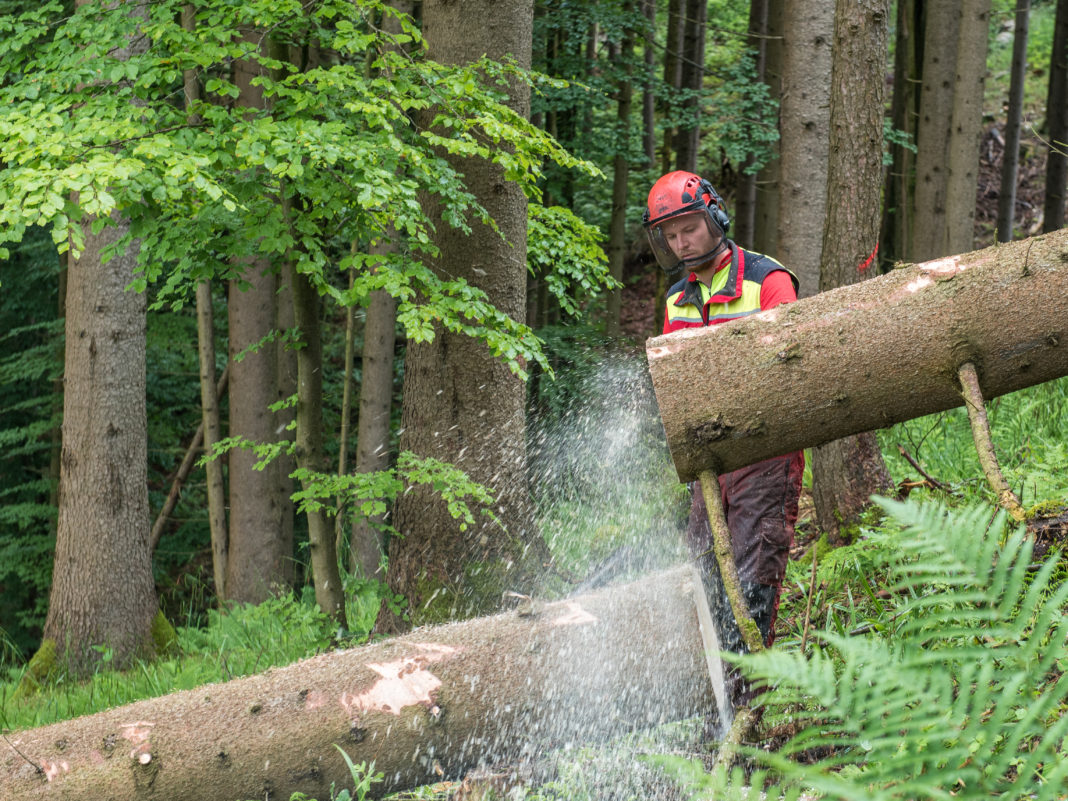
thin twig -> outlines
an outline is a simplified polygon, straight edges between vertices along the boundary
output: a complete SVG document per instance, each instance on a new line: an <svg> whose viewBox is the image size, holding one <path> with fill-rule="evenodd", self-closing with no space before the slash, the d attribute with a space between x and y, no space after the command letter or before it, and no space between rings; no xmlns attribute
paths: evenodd
<svg viewBox="0 0 1068 801"><path fill-rule="evenodd" d="M35 772L39 775L45 774L45 770L39 765L32 760L12 743L5 733L0 732L0 736L2 736L5 742L21 757L34 768Z"/></svg>
<svg viewBox="0 0 1068 801"><path fill-rule="evenodd" d="M898 448L899 452L918 473L933 487L942 491L951 492L950 488L928 474L910 454L905 449L902 445L898 444Z"/></svg>
<svg viewBox="0 0 1068 801"><path fill-rule="evenodd" d="M803 630L800 646L800 650L803 656L806 654L806 647L811 621L811 610L816 590L817 566L817 547L818 541L813 541L812 548L812 562L810 578L810 588L805 610Z"/></svg>

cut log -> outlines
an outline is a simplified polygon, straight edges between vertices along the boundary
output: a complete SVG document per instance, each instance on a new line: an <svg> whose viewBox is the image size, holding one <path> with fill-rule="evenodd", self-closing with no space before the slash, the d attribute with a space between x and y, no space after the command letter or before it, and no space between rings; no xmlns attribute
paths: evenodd
<svg viewBox="0 0 1068 801"><path fill-rule="evenodd" d="M405 636L350 650L326 654L266 673L145 701L74 720L8 734L0 746L0 797L15 799L218 801L267 798L284 801L296 790L320 799L329 798L331 782L344 787L350 778L336 743L356 762L372 762L387 778L375 790L382 793L461 775L481 763L518 760L547 748L561 747L695 715L715 708L696 619L691 569L686 566L589 595L450 625L417 630Z"/></svg>
<svg viewBox="0 0 1068 801"><path fill-rule="evenodd" d="M893 270L888 274L718 326L686 330L647 341L649 367L671 453L680 481L692 481L706 468L721 474L768 458L963 405L957 371L966 361L976 365L983 397L989 399L1068 374L1068 228L1042 236Z"/></svg>

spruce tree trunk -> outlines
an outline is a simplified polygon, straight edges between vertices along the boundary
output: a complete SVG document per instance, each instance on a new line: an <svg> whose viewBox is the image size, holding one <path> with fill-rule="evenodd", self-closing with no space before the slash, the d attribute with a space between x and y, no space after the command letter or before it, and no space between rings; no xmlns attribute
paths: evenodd
<svg viewBox="0 0 1068 801"><path fill-rule="evenodd" d="M285 522L292 517L282 469L277 460L261 470L254 468L259 458L249 449L233 449L228 453L230 504L229 552L225 584L228 600L258 604L270 596L277 587L291 585L293 573L293 550L292 531ZM278 346L272 340L248 351L278 327L278 282L275 268L264 259L248 259L240 263L243 281L230 281L228 299L230 375L229 392L229 436L241 436L256 444L278 441L281 422L269 407L280 399ZM234 63L234 80L240 91L239 104L254 113L266 107L261 89L252 82L262 72L257 65L245 60ZM262 32L248 32L247 40L261 42Z"/></svg>
<svg viewBox="0 0 1068 801"><path fill-rule="evenodd" d="M957 370L967 361L978 365L982 395L989 399L1068 374L1068 229L1049 234L911 266L723 325L666 335L647 341L649 365L671 454L681 481L692 481L704 468L723 473L771 457L962 405ZM715 376L714 391L696 395L692 391L694 376Z"/></svg>
<svg viewBox="0 0 1068 801"><path fill-rule="evenodd" d="M830 92L830 81L834 32L834 4L820 0L796 1L786 5L784 25L781 115L778 259L796 273L800 281L799 297L815 294L820 285L821 239L826 215Z"/></svg>
<svg viewBox="0 0 1068 801"><path fill-rule="evenodd" d="M260 798L287 799L296 791L323 801L331 797L331 786L352 787L339 747L357 763L373 761L386 780L373 788L375 796L435 781L458 779L478 764L528 764L549 751L689 718L708 710L714 703L699 633L691 568L684 566L596 593L446 626L424 628L409 635L346 651L335 651L261 674L145 701L41 728L6 734L11 747L0 748L0 783L7 797L20 800L225 801Z"/></svg>
<svg viewBox="0 0 1068 801"><path fill-rule="evenodd" d="M135 657L150 658L154 653L151 626L158 609L150 552L147 483L146 360L146 301L142 294L125 289L135 278L136 250L132 249L103 264L100 252L125 234L125 225L116 218L115 223L94 236L85 222L86 251L69 267L65 328L64 396L57 535L52 584L42 640L55 644L57 661L79 675L90 671L103 655L92 647L101 645L111 650L115 665L126 665Z"/></svg>
<svg viewBox="0 0 1068 801"><path fill-rule="evenodd" d="M1068 194L1068 0L1057 0L1054 35L1050 61L1049 78L1046 109L1046 131L1048 142L1046 177L1043 211L1043 232L1055 231L1065 225L1066 192Z"/></svg>
<svg viewBox="0 0 1068 801"><path fill-rule="evenodd" d="M946 231L941 250L935 256L967 252L974 247L975 211L982 127L982 117L989 32L990 0L966 0L963 4L957 53L950 136L948 148L948 168L946 202Z"/></svg>
<svg viewBox="0 0 1068 801"><path fill-rule="evenodd" d="M669 0L665 39L663 80L670 97L676 97L682 85L682 61L680 57L684 14L684 0ZM673 157L674 145L677 128L665 125L661 153L661 173L665 174L673 168L674 161ZM674 114L676 103L661 105L661 113L666 116Z"/></svg>
<svg viewBox="0 0 1068 801"><path fill-rule="evenodd" d="M947 170L953 102L953 89L956 79L956 63L961 11L955 3L926 3L920 110L917 131L917 149L912 240L906 257L915 262L947 254L945 247L946 213L948 178Z"/></svg>
<svg viewBox="0 0 1068 801"><path fill-rule="evenodd" d="M642 106L643 151L646 159L645 168L651 173L655 166L656 158L656 93L655 89L656 51L653 45L656 29L656 0L641 0L642 13L646 20L643 49Z"/></svg>
<svg viewBox="0 0 1068 801"><path fill-rule="evenodd" d="M1005 143L1002 161L998 202L996 239L1001 242L1011 241L1014 235L1015 205L1021 131L1029 33L1030 0L1017 0L1015 16L1013 53L1004 139Z"/></svg>
<svg viewBox="0 0 1068 801"><path fill-rule="evenodd" d="M128 665L135 657L152 658L155 650L151 628L159 609L151 563L147 482L146 341L146 300L143 294L126 290L135 277L137 245L103 263L102 251L126 234L126 225L116 213L108 227L93 235L89 218L84 223L85 251L68 265L66 295L63 414L56 540L52 582L42 644L31 670L39 678L58 663L77 675L88 674L104 655L95 646L109 649L116 666ZM142 8L131 3L131 13L141 14Z"/></svg>
<svg viewBox="0 0 1068 801"><path fill-rule="evenodd" d="M877 272L874 259L879 234L885 80L884 60L887 47L890 0L837 0L834 23L834 54L830 98L830 149L820 285L821 292L862 280ZM842 530L855 522L868 505L870 496L887 492L893 486L873 433L864 432L814 448L812 455L813 497L819 528L829 534L832 542L842 542Z"/></svg>
<svg viewBox="0 0 1068 801"><path fill-rule="evenodd" d="M498 604L503 590L521 589L545 555L544 544L534 527L526 476L525 387L480 341L439 330L433 342L408 344L403 394L401 450L454 464L495 494L493 509L499 523L477 512L475 524L463 530L436 492L422 484L401 495L395 504L394 525L401 536L390 541L388 580L391 590L406 597L412 623L470 615ZM432 197L427 199L441 253L433 268L452 277L462 277L487 292L490 302L517 320L524 320L526 280L526 200L519 187L506 181L499 168L481 160L469 159L459 165L469 187L501 229L499 233L473 220L470 235L452 228L441 219ZM487 54L492 58L515 57L520 65L530 66L532 0L434 0L423 5L424 30L431 58L446 63L466 63ZM529 97L524 87L512 86L510 103L523 115L529 112ZM379 621L379 628L403 628L384 606Z"/></svg>

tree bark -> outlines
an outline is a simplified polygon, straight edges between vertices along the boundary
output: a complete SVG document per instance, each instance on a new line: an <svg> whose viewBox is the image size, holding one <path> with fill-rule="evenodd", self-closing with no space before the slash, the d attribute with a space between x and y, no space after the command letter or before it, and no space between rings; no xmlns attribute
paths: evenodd
<svg viewBox="0 0 1068 801"><path fill-rule="evenodd" d="M643 44L642 110L643 150L646 162L644 166L650 173L654 169L656 161L656 91L655 87L656 53L653 43L655 37L657 4L655 0L641 0L641 11L646 20L646 28L643 34L645 40Z"/></svg>
<svg viewBox="0 0 1068 801"><path fill-rule="evenodd" d="M325 473L328 469L324 446L322 392L323 354L318 293L308 278L289 265L287 269L294 311L294 322L299 331L302 345L297 352L296 463L301 470L312 473ZM308 526L309 547L316 601L321 610L342 627L346 626L344 595L340 577L333 527L324 508L305 510ZM309 485L306 479L302 485L306 491Z"/></svg>
<svg viewBox="0 0 1068 801"><path fill-rule="evenodd" d="M778 141L771 146L773 153L770 160L758 173L756 187L756 203L753 242L753 249L776 258L779 250L778 230L779 226L779 186L781 164L778 154ZM769 98L781 103L782 91L783 51L785 0L768 0L764 82L769 86Z"/></svg>
<svg viewBox="0 0 1068 801"><path fill-rule="evenodd" d="M1043 213L1043 232L1054 231L1064 226L1065 220L1066 193L1068 189L1068 0L1058 0L1056 9L1053 42L1051 54L1046 109L1046 131L1048 138L1046 177Z"/></svg>
<svg viewBox="0 0 1068 801"><path fill-rule="evenodd" d="M522 380L492 356L485 345L469 337L439 331L433 342L408 344L402 404L402 450L452 463L495 494L494 511L499 523L482 514L466 530L449 514L445 502L430 487L418 486L398 497L393 523L401 536L391 540L387 578L391 589L407 598L412 622L468 616L498 602L502 589L521 589L545 556L545 547L534 526L526 475L525 390ZM524 319L526 280L526 200L518 185L507 182L497 166L472 158L459 165L469 187L499 226L499 233L474 220L469 235L447 225L428 198L441 252L433 268L454 278L461 277L486 291L490 302L516 320ZM467 63L486 54L492 57L514 56L521 66L529 66L531 53L532 1L493 2L489 0L436 0L423 5L424 30L431 58L446 63ZM510 88L512 106L525 116L529 109L529 91L517 85ZM391 620L385 605L378 624L383 628L403 627L402 621ZM473 29L467 22L481 20Z"/></svg>
<svg viewBox="0 0 1068 801"><path fill-rule="evenodd" d="M102 656L93 646L110 648L115 665L126 665L135 657L153 657L152 622L159 612L150 553L147 475L146 353L146 301L143 294L126 290L135 277L137 245L103 263L102 252L126 233L126 223L116 214L108 227L93 235L90 220L84 221L85 248L79 259L68 264L66 299L63 416L57 529L52 584L40 655L53 643L57 662L77 674L89 673ZM39 666L44 674L56 664ZM135 14L144 10L132 5Z"/></svg>
<svg viewBox="0 0 1068 801"><path fill-rule="evenodd" d="M680 480L691 481L705 468L721 473L777 455L962 405L956 372L968 360L978 366L982 392L988 399L1068 374L1068 231L1063 231L911 266L723 325L660 336L647 342L649 365L669 446ZM715 392L694 396L693 376L715 376Z"/></svg>
<svg viewBox="0 0 1068 801"><path fill-rule="evenodd" d="M748 157L740 167L734 206L732 238L739 244L747 248L754 248L754 238L757 192L757 174L748 170L752 165L752 158ZM756 81L765 82L767 44L768 0L750 0L747 33L747 45L753 55Z"/></svg>
<svg viewBox="0 0 1068 801"><path fill-rule="evenodd" d="M982 117L989 32L990 0L967 0L962 5L959 42L957 52L950 135L947 157L946 228L942 249L931 256L963 253L974 248L975 213L982 125Z"/></svg>
<svg viewBox="0 0 1068 801"><path fill-rule="evenodd" d="M585 596L416 632L357 649L333 652L261 674L149 700L46 727L7 734L8 747L0 749L0 783L17 799L221 801L250 798L288 799L296 791L327 799L332 785L348 786L349 776L335 743L355 761L372 762L387 777L374 791L381 794L445 778L458 778L474 766L535 757L542 752L703 714L714 702L699 635L691 567L685 566Z"/></svg>
<svg viewBox="0 0 1068 801"><path fill-rule="evenodd" d="M277 587L291 584L293 574L293 546L291 530L284 523L291 513L277 461L260 470L254 468L259 458L250 450L238 448L228 452L230 503L229 551L225 584L228 601L259 603L268 598ZM277 343L271 341L249 350L275 330L278 324L278 282L275 267L263 259L247 259L235 266L242 268L242 279L230 281L228 300L230 376L229 403L229 434L257 443L277 442L279 435L279 418L268 408L279 400L279 359ZM237 103L255 113L266 108L261 88L252 83L262 70L248 60L234 63L234 80L241 93ZM256 32L248 32L246 39L259 42L263 36Z"/></svg>
<svg viewBox="0 0 1068 801"><path fill-rule="evenodd" d="M834 25L834 56L830 93L830 146L826 193L826 221L824 227L819 287L823 291L857 282L876 272L873 268L880 223L885 66L890 8L889 0L837 0ZM832 542L842 542L841 529L855 522L867 507L871 494L884 493L893 486L873 433L865 432L818 447L812 453L813 496L819 528L829 534Z"/></svg>
<svg viewBox="0 0 1068 801"><path fill-rule="evenodd" d="M946 222L947 165L953 103L953 93L961 11L955 3L926 3L920 110L917 131L917 144L914 204L914 226L907 258L917 262L948 254L943 240Z"/></svg>
<svg viewBox="0 0 1068 801"><path fill-rule="evenodd" d="M780 154L778 259L795 271L800 281L799 297L816 294L820 285L821 246L818 234L823 231L828 200L827 185L832 59L832 42L835 26L835 4L820 0L796 1L786 4L784 23ZM836 197L832 195L829 202L836 203Z"/></svg>
<svg viewBox="0 0 1068 801"><path fill-rule="evenodd" d="M1016 191L1026 72L1029 31L1030 0L1017 0L1014 21L1014 34L1009 96L1005 123L1004 150L1002 160L998 204L996 237L999 242L1012 241L1015 213Z"/></svg>
<svg viewBox="0 0 1068 801"><path fill-rule="evenodd" d="M683 0L669 0L667 18L667 27L665 39L663 80L666 88L666 94L672 100L662 105L661 113L666 116L674 116L677 112L677 97L682 85L682 73L681 48L683 17ZM661 152L661 173L667 173L672 169L674 141L677 129L674 125L665 125L663 135L663 144Z"/></svg>

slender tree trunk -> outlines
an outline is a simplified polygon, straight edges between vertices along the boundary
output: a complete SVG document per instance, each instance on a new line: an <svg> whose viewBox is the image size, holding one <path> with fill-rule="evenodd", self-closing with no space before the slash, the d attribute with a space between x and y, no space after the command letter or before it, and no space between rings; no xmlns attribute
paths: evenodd
<svg viewBox="0 0 1068 801"><path fill-rule="evenodd" d="M634 31L628 27L624 32L622 45L618 48L617 69L621 72L617 87L617 106L611 216L607 254L610 275L621 283L623 278L623 265L626 252L626 241L628 217L627 199L630 167L629 160L631 121ZM609 290L606 300L606 333L612 337L620 336L621 288ZM633 10L632 3L624 2L623 11L630 14Z"/></svg>
<svg viewBox="0 0 1068 801"><path fill-rule="evenodd" d="M858 281L878 272L871 267L879 236L885 70L890 8L890 0L837 0L834 22L834 61L831 78L830 115L831 137L826 199L827 217L824 229L820 291L824 291ZM888 491L893 486L873 433L862 433L817 447L813 452L812 466L815 512L821 529L840 542L842 529L854 523L868 505L870 495ZM860 272L860 265L866 265L867 273Z"/></svg>
<svg viewBox="0 0 1068 801"><path fill-rule="evenodd" d="M645 169L652 173L656 163L656 93L655 89L656 53L653 43L656 29L656 0L642 0L642 13L646 20L645 39L643 46L643 61L644 69L642 85L643 150L646 160Z"/></svg>
<svg viewBox="0 0 1068 801"><path fill-rule="evenodd" d="M1068 229L907 267L722 325L654 338L647 343L649 366L669 447L681 481L694 480L704 468L721 474L771 457L962 405L957 372L966 361L980 366L981 393L988 399L1068 375L1068 339L1060 333L1068 316ZM693 375L716 375L714 391L692 393Z"/></svg>
<svg viewBox="0 0 1068 801"><path fill-rule="evenodd" d="M292 516L279 462L274 462L263 469L256 469L258 458L250 450L234 449L228 453L230 501L229 553L225 583L228 600L258 604L270 596L277 587L290 585L293 572L293 541L287 522ZM281 436L279 418L268 408L280 399L278 347L273 341L254 347L278 326L278 282L274 267L264 259L250 259L241 263L242 281L230 281L228 297L230 376L229 403L229 435L243 437L255 443L277 441ZM252 82L262 71L248 60L234 63L234 79L241 93L238 102L253 113L266 107L261 89ZM251 32L245 38L259 42L261 33Z"/></svg>
<svg viewBox="0 0 1068 801"><path fill-rule="evenodd" d="M1017 0L1015 16L1013 54L1008 105L1005 126L1005 144L1002 162L997 221L997 241L1005 242L1012 241L1015 216L1016 189L1021 131L1029 33L1030 0Z"/></svg>
<svg viewBox="0 0 1068 801"><path fill-rule="evenodd" d="M891 118L894 129L908 136L915 147L919 114L921 75L923 60L923 24L925 0L899 0L897 7L893 94L891 106ZM912 214L914 207L915 153L904 144L890 143L892 163L887 172L884 191L884 213L880 246L880 260L884 265L906 259L912 234Z"/></svg>
<svg viewBox="0 0 1068 801"><path fill-rule="evenodd" d="M939 255L967 252L973 248L974 239L976 199L982 126L982 116L989 32L990 0L968 0L963 5L957 54L950 137L948 153L947 210L945 240Z"/></svg>
<svg viewBox="0 0 1068 801"><path fill-rule="evenodd" d="M396 336L396 300L386 292L379 290L371 294L365 320L357 440L356 473L368 473L387 469L390 463L390 438L394 372L394 352ZM356 513L350 541L350 569L368 578L383 578L382 561L385 550L381 527L385 522L382 515L369 518ZM371 249L385 253L395 249L395 242L385 240Z"/></svg>
<svg viewBox="0 0 1068 801"><path fill-rule="evenodd" d="M196 298L196 309L198 340L198 357L202 415L202 444L205 453L210 454L222 437L221 419L215 373L216 359L212 286L208 280L197 283ZM216 598L220 603L227 598L225 582L227 570L229 537L226 516L226 499L222 460L213 458L205 464L210 537L212 548L212 564ZM187 108L200 100L201 96L199 84L195 70L184 70L183 75L184 94ZM195 7L187 3L182 10L182 24L185 31L195 31Z"/></svg>
<svg viewBox="0 0 1068 801"><path fill-rule="evenodd" d="M676 155L676 169L698 172L704 77L704 65L707 13L707 0L686 0L684 5L686 18L683 27L681 59L681 85L686 97L684 108L685 114L684 122L679 125L675 143Z"/></svg>
<svg viewBox="0 0 1068 801"><path fill-rule="evenodd" d="M365 317L355 471L361 473L381 471L389 468L391 448L390 441L396 334L396 300L385 291L379 290L371 293ZM349 564L351 572L365 577L383 580L385 576L383 564L385 544L381 529L385 516L365 517L356 512L350 537ZM396 233L391 228L381 240L371 245L371 252L383 255L395 252L397 248ZM392 0L391 7L411 16L414 11L414 3L409 0ZM386 31L399 33L399 26L391 19L382 22Z"/></svg>
<svg viewBox="0 0 1068 801"><path fill-rule="evenodd" d="M684 7L683 0L669 0L667 26L665 43L663 80L670 101L661 106L661 115L673 117L678 114L678 104L676 99L682 86L682 63L681 54L682 32L684 21ZM677 125L665 125L661 157L661 173L668 173L672 168L675 137L677 133Z"/></svg>
<svg viewBox="0 0 1068 801"><path fill-rule="evenodd" d="M734 225L732 235L735 241L747 248L755 248L754 242L757 189L757 172L749 170L753 163L751 158L747 158L740 167L733 219ZM751 0L749 14L747 43L755 62L755 80L764 82L766 72L768 10L768 0Z"/></svg>
<svg viewBox="0 0 1068 801"><path fill-rule="evenodd" d="M914 262L946 254L943 235L946 229L948 149L951 131L951 119L961 12L958 5L951 3L927 3L925 23L920 110L917 132L917 148L912 240L907 257Z"/></svg>
<svg viewBox="0 0 1068 801"><path fill-rule="evenodd" d="M301 471L323 473L329 471L325 453L322 414L322 383L323 361L319 294L308 279L289 266L287 270L294 309L294 322L299 331L302 345L297 352L296 461ZM317 605L341 626L346 627L344 596L341 583L333 528L324 508L306 510L310 555ZM308 490L308 481L303 481L303 488Z"/></svg>
<svg viewBox="0 0 1068 801"><path fill-rule="evenodd" d="M831 45L834 34L834 5L823 0L795 1L786 5L784 22L780 157L778 258L796 272L800 281L799 296L813 295L820 286L821 249L816 233L824 230L827 190L830 84L832 60Z"/></svg>
<svg viewBox="0 0 1068 801"><path fill-rule="evenodd" d="M1046 111L1047 117L1046 127L1049 144L1048 148L1043 216L1043 232L1058 230L1065 225L1066 193L1068 189L1068 0L1057 0L1054 35L1051 53Z"/></svg>
<svg viewBox="0 0 1068 801"><path fill-rule="evenodd" d="M521 380L490 355L485 345L468 337L440 331L432 342L408 344L404 378L401 450L454 464L495 493L494 510L499 524L482 515L465 531L449 513L443 500L428 487L417 487L397 498L394 523L401 536L391 540L388 577L390 588L408 599L411 622L462 616L499 604L502 590L525 586L530 573L545 556L544 544L534 527L526 476L525 388ZM468 235L441 222L437 207L431 207L441 252L433 268L482 288L494 305L516 319L524 319L526 279L526 201L520 188L506 181L499 168L484 161L469 159L459 165L471 189L498 225L500 233L474 221ZM424 30L431 57L444 63L466 63L487 53L492 59L511 55L524 67L530 64L532 0L428 0L423 7ZM521 85L510 86L510 104L526 116L530 97ZM379 619L380 628L400 627L384 610ZM482 23L474 28L467 23L475 18Z"/></svg>
<svg viewBox="0 0 1068 801"><path fill-rule="evenodd" d="M779 215L779 186L781 162L778 156L778 142L771 148L773 152L771 159L759 172L757 178L755 220L753 235L753 248L760 252L776 257L779 249L778 237ZM768 0L765 76L764 81L768 85L770 97L781 104L782 90L783 51L785 0Z"/></svg>
<svg viewBox="0 0 1068 801"><path fill-rule="evenodd" d="M109 648L116 666L127 665L133 658L154 656L152 625L159 611L150 556L147 481L146 337L146 300L142 294L126 290L135 277L137 245L103 263L102 252L126 233L126 225L116 213L108 227L93 235L90 220L84 221L85 250L67 271L62 442L55 555L49 605L35 671L42 675L59 662L77 675L90 672L103 656L94 646ZM140 5L131 4L134 15L142 12ZM54 650L48 666L49 643Z"/></svg>

